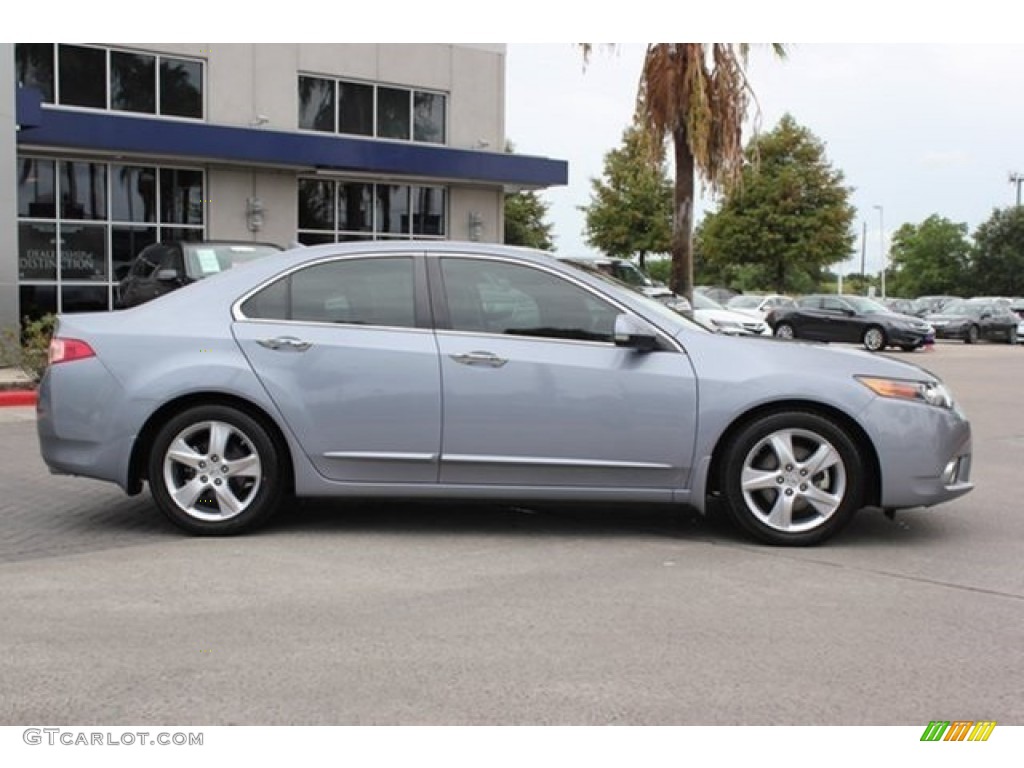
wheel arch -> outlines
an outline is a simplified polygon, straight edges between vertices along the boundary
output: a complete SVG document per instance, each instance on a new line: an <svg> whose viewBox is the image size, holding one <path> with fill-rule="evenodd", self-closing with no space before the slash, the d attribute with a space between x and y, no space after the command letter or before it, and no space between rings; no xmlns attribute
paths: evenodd
<svg viewBox="0 0 1024 768"><path fill-rule="evenodd" d="M719 495L722 490L721 471L727 448L738 433L754 420L779 413L804 412L828 418L846 431L856 446L864 463L866 486L864 496L865 506L878 506L881 498L881 475L879 459L871 439L862 427L847 413L833 406L815 401L797 400L787 400L763 404L739 414L720 435L713 449L706 482L706 492L708 496Z"/></svg>
<svg viewBox="0 0 1024 768"><path fill-rule="evenodd" d="M235 408L258 421L266 430L280 451L285 472L285 487L293 491L295 484L295 473L294 462L288 442L275 420L261 407L241 397L219 392L196 392L181 396L167 402L150 415L135 439L131 454L126 488L131 495L142 491L142 482L147 479L147 459L154 440L162 425L169 419L191 407L210 405L221 405Z"/></svg>

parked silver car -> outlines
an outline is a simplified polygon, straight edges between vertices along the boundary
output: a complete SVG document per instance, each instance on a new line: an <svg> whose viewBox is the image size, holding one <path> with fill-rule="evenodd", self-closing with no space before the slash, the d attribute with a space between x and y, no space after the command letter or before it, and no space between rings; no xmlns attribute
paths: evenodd
<svg viewBox="0 0 1024 768"><path fill-rule="evenodd" d="M971 427L937 378L910 364L846 349L713 334L640 293L537 252L474 242L377 242L317 246L271 255L122 312L62 315L39 392L38 427L43 458L53 471L113 481L133 495L148 481L156 505L177 525L196 534L229 534L249 529L272 514L286 495L543 501L662 502L704 509L709 497L721 497L737 524L749 535L773 544L807 545L827 539L865 505L894 509L938 504L970 491Z"/></svg>

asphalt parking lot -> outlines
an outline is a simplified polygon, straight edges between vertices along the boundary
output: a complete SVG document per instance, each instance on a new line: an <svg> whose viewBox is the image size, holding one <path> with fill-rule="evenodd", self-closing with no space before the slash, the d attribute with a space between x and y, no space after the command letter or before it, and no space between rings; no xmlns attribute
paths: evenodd
<svg viewBox="0 0 1024 768"><path fill-rule="evenodd" d="M1019 490L1024 441L1019 389L1024 378L1024 345L939 343L933 352L891 353L934 370L951 386L974 424L974 493L936 509L905 512L890 521L877 511L865 511L833 542L813 549L779 550L747 543L722 521L658 509L526 509L505 507L314 503L298 505L259 533L233 539L189 539L163 521L146 495L130 499L106 483L50 476L39 457L31 409L0 408L0 680L0 723L157 724L689 724L922 725L936 719L994 720L1002 724L1024 724L1021 672L1024 660L1024 571L1021 567L1024 509Z"/></svg>

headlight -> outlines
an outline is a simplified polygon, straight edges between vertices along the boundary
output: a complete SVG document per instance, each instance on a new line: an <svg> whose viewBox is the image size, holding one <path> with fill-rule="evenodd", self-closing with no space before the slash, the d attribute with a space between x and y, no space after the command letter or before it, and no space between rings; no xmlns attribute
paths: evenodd
<svg viewBox="0 0 1024 768"><path fill-rule="evenodd" d="M862 376L856 376L858 380L878 395L884 397L922 402L934 406L947 409L954 409L954 400L952 394L942 383L935 381L919 381Z"/></svg>

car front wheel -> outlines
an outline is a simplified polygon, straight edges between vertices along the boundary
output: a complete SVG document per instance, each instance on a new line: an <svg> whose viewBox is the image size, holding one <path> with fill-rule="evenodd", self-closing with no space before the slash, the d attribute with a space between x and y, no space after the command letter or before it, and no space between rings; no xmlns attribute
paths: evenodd
<svg viewBox="0 0 1024 768"><path fill-rule="evenodd" d="M775 413L755 419L740 430L726 447L722 465L721 486L730 515L741 530L759 540L770 544L795 546L817 544L837 533L863 504L865 473L856 445L843 428L826 417L814 413L798 411Z"/></svg>
<svg viewBox="0 0 1024 768"><path fill-rule="evenodd" d="M978 326L972 324L968 329L967 333L964 340L966 344L973 344L978 342L980 334Z"/></svg>
<svg viewBox="0 0 1024 768"><path fill-rule="evenodd" d="M152 495L158 507L173 523L193 534L222 535L241 533L266 520L276 509L283 491L280 453L266 429L254 418L234 408L220 405L192 407L171 418L157 433L149 456L148 477Z"/></svg>

